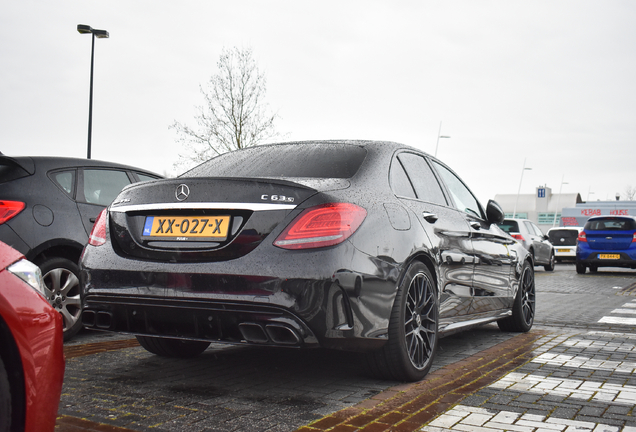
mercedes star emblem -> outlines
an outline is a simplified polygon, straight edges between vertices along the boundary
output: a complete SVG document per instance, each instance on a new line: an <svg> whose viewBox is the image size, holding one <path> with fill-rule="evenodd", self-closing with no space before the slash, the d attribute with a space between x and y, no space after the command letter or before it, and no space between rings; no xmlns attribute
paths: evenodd
<svg viewBox="0 0 636 432"><path fill-rule="evenodd" d="M180 184L177 188L175 193L176 197L177 200L182 201L188 198L190 191L188 186L184 184Z"/></svg>

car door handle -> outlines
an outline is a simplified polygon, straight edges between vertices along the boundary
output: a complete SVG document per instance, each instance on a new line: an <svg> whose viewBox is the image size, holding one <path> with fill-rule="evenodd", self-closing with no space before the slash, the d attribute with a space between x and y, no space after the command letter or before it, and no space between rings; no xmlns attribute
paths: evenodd
<svg viewBox="0 0 636 432"><path fill-rule="evenodd" d="M482 227L481 226L479 222L473 221L469 223L471 224L470 225L473 229L478 230Z"/></svg>
<svg viewBox="0 0 636 432"><path fill-rule="evenodd" d="M438 216L436 214L427 212L423 212L422 215L423 219L432 224L436 222L438 220Z"/></svg>
<svg viewBox="0 0 636 432"><path fill-rule="evenodd" d="M96 219L97 218L91 218L88 220L92 223L95 223Z"/></svg>

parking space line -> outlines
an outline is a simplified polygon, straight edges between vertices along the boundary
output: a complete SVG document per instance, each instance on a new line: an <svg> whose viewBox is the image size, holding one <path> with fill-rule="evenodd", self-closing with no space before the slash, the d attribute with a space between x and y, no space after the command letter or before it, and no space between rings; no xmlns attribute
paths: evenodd
<svg viewBox="0 0 636 432"><path fill-rule="evenodd" d="M617 404L623 404L632 405L636 397L636 386L611 384L586 380L582 380L561 378L554 378L537 375L513 372L507 375L495 383L489 386L491 388L512 390L521 392L566 397L575 399L597 401L611 402Z"/></svg>
<svg viewBox="0 0 636 432"><path fill-rule="evenodd" d="M624 362L592 359L587 357L545 353L530 361L533 363L538 363L582 369L615 371L632 374L632 373L636 372L636 363L632 362Z"/></svg>
<svg viewBox="0 0 636 432"><path fill-rule="evenodd" d="M620 428L612 425L556 418L530 414L525 414L509 411L494 412L489 410L466 406L458 405L430 423L420 430L425 432L460 431L512 431L527 432L535 430L554 431L589 431L618 432Z"/></svg>
<svg viewBox="0 0 636 432"><path fill-rule="evenodd" d="M615 316L604 316L597 322L602 323L610 324L629 325L636 325L636 318L623 317Z"/></svg>

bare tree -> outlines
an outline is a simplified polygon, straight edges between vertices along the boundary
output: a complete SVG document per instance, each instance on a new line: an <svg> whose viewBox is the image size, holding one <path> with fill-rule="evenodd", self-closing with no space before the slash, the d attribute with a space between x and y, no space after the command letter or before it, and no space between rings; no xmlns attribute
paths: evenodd
<svg viewBox="0 0 636 432"><path fill-rule="evenodd" d="M627 185L624 192L625 194L625 200L632 201L633 201L636 196L636 187L632 187L631 185Z"/></svg>
<svg viewBox="0 0 636 432"><path fill-rule="evenodd" d="M179 159L174 166L178 168L186 168L202 162L222 153L256 145L280 135L274 129L274 122L277 117L276 113L271 113L264 99L266 91L266 79L264 74L258 69L250 48L242 49L235 47L231 49L223 49L217 64L218 72L211 77L206 87L200 86L200 90L204 98L205 105L197 107L199 113L195 116L196 126L191 127L176 120L169 128L175 129L178 135L177 141L185 146L186 152L179 155Z"/></svg>

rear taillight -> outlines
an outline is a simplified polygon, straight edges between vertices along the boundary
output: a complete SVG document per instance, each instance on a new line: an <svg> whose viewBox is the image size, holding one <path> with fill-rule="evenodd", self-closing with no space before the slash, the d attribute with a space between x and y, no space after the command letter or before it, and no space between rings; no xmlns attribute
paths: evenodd
<svg viewBox="0 0 636 432"><path fill-rule="evenodd" d="M636 231L633 235L632 243L636 242Z"/></svg>
<svg viewBox="0 0 636 432"><path fill-rule="evenodd" d="M335 245L344 241L356 231L366 217L366 210L354 204L342 203L330 203L309 208L300 213L292 222L278 237L274 242L275 246L286 249L309 249Z"/></svg>
<svg viewBox="0 0 636 432"><path fill-rule="evenodd" d="M0 225L8 221L15 216L21 212L25 207L25 203L18 201L0 201Z"/></svg>
<svg viewBox="0 0 636 432"><path fill-rule="evenodd" d="M512 237L517 240L522 242L525 241L524 237L520 234L511 234Z"/></svg>
<svg viewBox="0 0 636 432"><path fill-rule="evenodd" d="M577 239L578 242L587 242L586 233L583 231L581 231L578 236Z"/></svg>
<svg viewBox="0 0 636 432"><path fill-rule="evenodd" d="M106 223L107 209L104 209L99 215L96 221L93 226L89 239L88 244L94 246L100 246L106 243Z"/></svg>

